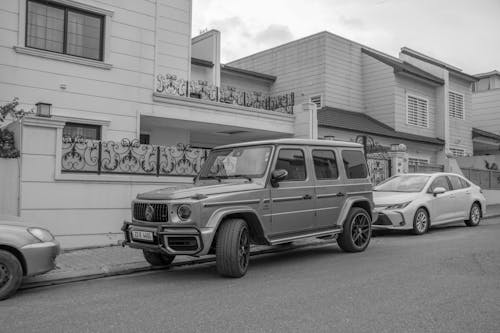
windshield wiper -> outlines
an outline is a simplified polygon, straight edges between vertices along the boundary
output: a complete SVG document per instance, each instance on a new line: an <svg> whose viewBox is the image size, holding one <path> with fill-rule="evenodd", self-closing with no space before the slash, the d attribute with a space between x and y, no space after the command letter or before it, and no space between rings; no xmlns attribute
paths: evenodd
<svg viewBox="0 0 500 333"><path fill-rule="evenodd" d="M244 178L251 182L252 180L252 178L246 175L240 174L237 174L233 175L227 176L227 178Z"/></svg>
<svg viewBox="0 0 500 333"><path fill-rule="evenodd" d="M218 180L219 184L220 183L222 178L220 176L214 175L208 175L204 177L202 177L198 178L202 180L207 179L214 179Z"/></svg>

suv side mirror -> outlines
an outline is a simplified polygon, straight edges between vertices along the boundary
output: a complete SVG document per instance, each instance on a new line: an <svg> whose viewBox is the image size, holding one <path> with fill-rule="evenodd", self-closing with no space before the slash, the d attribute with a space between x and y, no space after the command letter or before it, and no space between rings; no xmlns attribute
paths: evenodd
<svg viewBox="0 0 500 333"><path fill-rule="evenodd" d="M446 192L446 189L442 187L436 187L432 192L434 196L438 196L436 195L444 193Z"/></svg>
<svg viewBox="0 0 500 333"><path fill-rule="evenodd" d="M271 172L271 185L274 187L279 187L279 182L287 178L288 174L287 170L283 169L277 169Z"/></svg>

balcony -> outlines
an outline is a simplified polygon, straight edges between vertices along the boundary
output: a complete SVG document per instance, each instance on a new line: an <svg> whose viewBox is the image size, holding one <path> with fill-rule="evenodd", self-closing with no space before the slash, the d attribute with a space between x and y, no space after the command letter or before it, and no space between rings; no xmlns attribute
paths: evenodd
<svg viewBox="0 0 500 333"><path fill-rule="evenodd" d="M180 143L174 146L164 146L140 144L138 140L132 140L124 139L119 142L110 141L87 140L68 138L64 138L62 145L61 173L70 173L111 174L134 175L167 176L178 176L183 177L196 175L208 156L209 149L198 149Z"/></svg>
<svg viewBox="0 0 500 333"><path fill-rule="evenodd" d="M168 96L169 95L198 99L227 104L233 104L246 107L272 111L287 114L293 114L294 100L294 93L271 96L261 92L241 90L235 87L226 85L219 87L208 83L208 81L198 80L193 80L189 81L179 78L175 75L165 74L157 74L156 93Z"/></svg>

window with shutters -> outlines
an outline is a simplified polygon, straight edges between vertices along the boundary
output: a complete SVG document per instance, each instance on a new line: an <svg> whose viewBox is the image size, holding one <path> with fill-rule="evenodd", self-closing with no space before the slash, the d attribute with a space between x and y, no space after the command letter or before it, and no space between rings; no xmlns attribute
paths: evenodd
<svg viewBox="0 0 500 333"><path fill-rule="evenodd" d="M454 157L461 157L465 156L465 151L464 149L454 148L450 148L450 150Z"/></svg>
<svg viewBox="0 0 500 333"><path fill-rule="evenodd" d="M449 113L450 117L453 117L459 119L464 119L464 95L456 92L449 91Z"/></svg>
<svg viewBox="0 0 500 333"><path fill-rule="evenodd" d="M407 95L407 122L408 124L420 127L428 127L429 120L428 105L428 100L417 96L411 95Z"/></svg>
<svg viewBox="0 0 500 333"><path fill-rule="evenodd" d="M310 99L311 102L315 104L316 104L317 109L323 108L322 107L322 99L321 95L315 95L317 96L312 96Z"/></svg>

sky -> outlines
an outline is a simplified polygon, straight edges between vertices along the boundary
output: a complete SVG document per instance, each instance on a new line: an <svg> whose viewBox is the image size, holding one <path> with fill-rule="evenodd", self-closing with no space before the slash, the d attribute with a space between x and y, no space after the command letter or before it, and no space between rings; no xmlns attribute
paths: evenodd
<svg viewBox="0 0 500 333"><path fill-rule="evenodd" d="M397 57L401 48L405 46L449 64L460 68L468 74L477 74L500 69L500 0L249 0L193 0L193 36L199 35L204 29L215 29L221 32L221 59L224 63L325 30Z"/></svg>

